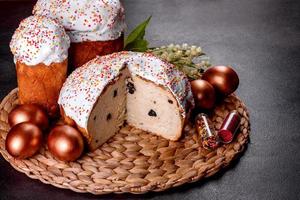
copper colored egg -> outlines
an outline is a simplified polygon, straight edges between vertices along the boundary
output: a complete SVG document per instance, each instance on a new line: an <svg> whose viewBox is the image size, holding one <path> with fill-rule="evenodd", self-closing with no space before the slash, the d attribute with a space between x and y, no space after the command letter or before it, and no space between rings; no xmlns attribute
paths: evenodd
<svg viewBox="0 0 300 200"><path fill-rule="evenodd" d="M203 109L212 109L215 104L216 99L215 90L213 86L209 83L207 81L198 79L191 82L191 87L192 91L195 101L197 107Z"/></svg>
<svg viewBox="0 0 300 200"><path fill-rule="evenodd" d="M29 122L24 122L16 125L8 132L5 143L6 147L6 149L10 155L14 157L19 159L23 159L28 158L34 155L41 148L43 140L42 132L40 128L34 124Z"/></svg>
<svg viewBox="0 0 300 200"><path fill-rule="evenodd" d="M225 66L214 66L205 71L203 75L202 74L202 79L203 79L209 82L215 88L218 95L221 96L226 96L234 92L237 88L239 84L239 78L237 74L231 67Z"/></svg>
<svg viewBox="0 0 300 200"><path fill-rule="evenodd" d="M17 124L24 122L30 122L37 125L38 126L43 130L47 129L49 124L48 117L44 110L37 105L31 104L23 104L25 105L20 105L15 108L9 113L8 117L8 121L11 127L15 126Z"/></svg>
<svg viewBox="0 0 300 200"><path fill-rule="evenodd" d="M58 159L64 161L73 161L79 158L83 151L84 147L84 142L81 133L77 130L71 126L67 125L60 125L55 127L51 130L51 131L48 137L47 143L49 151Z"/></svg>

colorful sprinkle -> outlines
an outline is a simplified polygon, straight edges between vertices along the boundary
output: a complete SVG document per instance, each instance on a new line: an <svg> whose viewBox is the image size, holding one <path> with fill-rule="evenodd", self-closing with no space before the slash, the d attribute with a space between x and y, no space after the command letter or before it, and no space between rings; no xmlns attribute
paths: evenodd
<svg viewBox="0 0 300 200"><path fill-rule="evenodd" d="M82 128L87 129L87 122L94 105L100 95L107 84L114 80L120 73L125 63L132 74L137 75L156 84L164 87L172 92L178 103L181 109L183 118L185 117L187 109L194 104L189 82L186 76L172 65L163 61L149 53L126 52L125 51L95 58L81 67L76 69L67 79L62 88L58 102L63 108L67 116L69 116Z"/></svg>
<svg viewBox="0 0 300 200"><path fill-rule="evenodd" d="M39 16L31 16L21 21L12 38L10 44L11 52L13 53L15 62L19 61L28 65L36 65L40 63L44 63L45 65L49 65L55 62L61 62L67 58L68 54L68 49L70 45L70 40L63 27L50 18Z"/></svg>
<svg viewBox="0 0 300 200"><path fill-rule="evenodd" d="M38 0L33 10L33 14L38 15L46 16L57 20L64 26L72 42L93 41L101 41L114 40L120 37L122 33L126 27L125 23L125 19L124 8L119 0L63 0Z"/></svg>

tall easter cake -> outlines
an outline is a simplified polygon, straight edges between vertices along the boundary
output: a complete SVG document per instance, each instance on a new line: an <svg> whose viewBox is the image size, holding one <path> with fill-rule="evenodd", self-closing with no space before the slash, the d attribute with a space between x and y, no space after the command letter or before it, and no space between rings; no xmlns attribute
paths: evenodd
<svg viewBox="0 0 300 200"><path fill-rule="evenodd" d="M67 0L63 1L59 0L38 0L33 10L33 14L46 16L55 19L63 25L71 39L70 57L71 67L78 67L84 64L98 55L104 55L123 50L123 35L125 27L126 27L125 22L124 8L119 0Z"/></svg>
<svg viewBox="0 0 300 200"><path fill-rule="evenodd" d="M140 129L144 130L171 140L176 140L180 138L185 121L190 108L194 106L194 103L189 82L186 76L172 65L163 61L149 53L124 52L120 52L109 55L95 58L83 66L77 69L68 77L61 90L58 102L61 108L61 112L66 122L73 125L76 125L87 139L91 150L95 149L106 141L116 133L125 121L130 125Z"/></svg>
<svg viewBox="0 0 300 200"><path fill-rule="evenodd" d="M57 102L60 90L67 76L68 54L68 49L70 45L70 40L63 27L51 19L43 16L30 16L22 21L14 33L10 45L11 50L14 56L14 60L16 65L17 78L19 91L19 100L21 104L36 104L40 105L52 116L58 115L58 107Z"/></svg>

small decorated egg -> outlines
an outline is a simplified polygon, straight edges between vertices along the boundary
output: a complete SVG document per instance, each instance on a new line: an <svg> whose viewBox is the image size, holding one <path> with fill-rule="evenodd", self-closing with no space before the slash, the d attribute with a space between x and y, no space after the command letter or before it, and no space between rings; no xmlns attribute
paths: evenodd
<svg viewBox="0 0 300 200"><path fill-rule="evenodd" d="M16 125L8 132L5 143L6 149L9 154L14 157L19 159L23 159L28 158L36 154L41 147L42 146L43 138L42 132L40 128L34 124L29 122L24 122Z"/></svg>
<svg viewBox="0 0 300 200"><path fill-rule="evenodd" d="M239 78L237 74L231 67L225 66L214 66L205 71L203 75L202 74L202 79L203 79L207 81L214 87L218 96L220 96L224 97L234 92L237 88L239 84Z"/></svg>
<svg viewBox="0 0 300 200"><path fill-rule="evenodd" d="M82 153L84 148L84 143L83 138L80 132L76 129L71 126L67 125L58 125L52 129L48 137L47 143L49 151L53 154L53 156L60 160L65 161L73 161L77 159L81 156Z"/></svg>
<svg viewBox="0 0 300 200"><path fill-rule="evenodd" d="M213 86L211 84L204 80L199 79L191 82L191 87L195 102L196 106L201 109L210 109L214 107L216 99L215 90Z"/></svg>
<svg viewBox="0 0 300 200"><path fill-rule="evenodd" d="M11 127L15 126L17 124L24 122L30 122L36 125L42 129L43 130L47 129L49 124L48 116L47 115L44 110L37 105L33 104L23 104L25 105L20 105L18 106L9 113L8 117L8 121Z"/></svg>

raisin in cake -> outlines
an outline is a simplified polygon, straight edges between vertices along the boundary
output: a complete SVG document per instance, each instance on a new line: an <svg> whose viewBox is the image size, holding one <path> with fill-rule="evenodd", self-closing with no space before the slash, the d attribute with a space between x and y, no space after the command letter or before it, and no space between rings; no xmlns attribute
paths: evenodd
<svg viewBox="0 0 300 200"><path fill-rule="evenodd" d="M163 137L170 140L177 140L181 135L183 126L189 110L194 104L189 82L185 75L179 71L172 65L161 60L150 53L122 52L95 58L80 68L76 69L67 79L61 91L58 103L61 108L61 112L66 122L70 124L76 125L87 139L91 150L96 148L105 142L118 131L125 121L130 125L149 132Z"/></svg>

